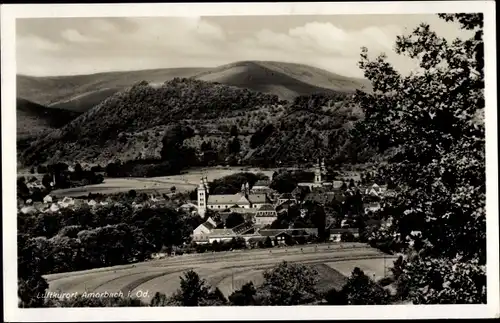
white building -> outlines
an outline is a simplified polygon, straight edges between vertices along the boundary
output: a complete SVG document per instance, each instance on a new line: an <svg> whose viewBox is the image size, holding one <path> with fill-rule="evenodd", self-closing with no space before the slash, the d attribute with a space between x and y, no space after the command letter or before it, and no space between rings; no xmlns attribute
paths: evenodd
<svg viewBox="0 0 500 323"><path fill-rule="evenodd" d="M49 204L53 202L53 200L52 196L48 195L46 195L43 200L44 203Z"/></svg>
<svg viewBox="0 0 500 323"><path fill-rule="evenodd" d="M193 241L204 241L208 239L208 235L216 228L217 224L212 218L208 218L208 220L201 224L196 228L193 231Z"/></svg>
<svg viewBox="0 0 500 323"><path fill-rule="evenodd" d="M314 181L311 183L304 182L302 183L298 183L298 186L306 186L310 188L311 189L314 187L321 187L325 185L330 185L331 187L331 183L328 183L324 181L324 179L323 175L326 171L326 169L324 161L318 161L318 163L314 168Z"/></svg>
<svg viewBox="0 0 500 323"><path fill-rule="evenodd" d="M277 213L275 209L272 205L269 204L265 204L260 207L257 211L255 217L255 224L260 225L269 225L273 223L277 218Z"/></svg>
<svg viewBox="0 0 500 323"><path fill-rule="evenodd" d="M273 190L269 187L270 185L270 181L262 180L258 180L254 185L251 190L250 192L253 194L267 194L271 192Z"/></svg>
<svg viewBox="0 0 500 323"><path fill-rule="evenodd" d="M208 183L206 178L202 178L197 189L198 193L198 214L203 217L205 214L207 209L216 210L220 211L232 208L236 205L240 208L250 209L251 208L257 209L268 202L267 194L254 194L250 193L249 187L248 183L242 185L241 192L234 194L230 194L210 195L209 190Z"/></svg>

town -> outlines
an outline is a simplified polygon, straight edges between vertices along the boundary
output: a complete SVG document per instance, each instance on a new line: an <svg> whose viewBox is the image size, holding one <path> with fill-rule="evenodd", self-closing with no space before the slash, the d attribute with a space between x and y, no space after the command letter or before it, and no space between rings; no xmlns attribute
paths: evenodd
<svg viewBox="0 0 500 323"><path fill-rule="evenodd" d="M486 181L483 14L391 15L353 20L349 15L313 16L238 16L231 28L228 17L177 17L62 20L51 18L18 20L20 54L17 64L16 210L18 308L76 307L312 305L486 304L486 209ZM51 52L32 39L57 43ZM72 61L60 68L59 57ZM271 49L286 61L275 61ZM415 62L406 64L397 55Z"/></svg>

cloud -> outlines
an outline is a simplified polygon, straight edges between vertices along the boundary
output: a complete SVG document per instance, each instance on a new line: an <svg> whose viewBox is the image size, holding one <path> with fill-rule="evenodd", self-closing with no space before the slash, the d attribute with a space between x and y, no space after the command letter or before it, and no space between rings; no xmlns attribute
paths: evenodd
<svg viewBox="0 0 500 323"><path fill-rule="evenodd" d="M96 38L90 37L84 35L79 31L75 29L67 29L61 32L61 36L66 40L73 43L85 43L100 42L100 40Z"/></svg>
<svg viewBox="0 0 500 323"><path fill-rule="evenodd" d="M407 73L416 66L411 60L394 53L393 48L397 35L405 33L403 25L380 22L376 25L360 24L358 28L347 28L337 23L312 21L279 29L273 27L247 26L222 27L216 20L197 17L139 17L137 18L99 18L66 20L62 21L55 19L47 20L45 29L38 23L37 27L31 27L30 35L18 35L18 61L21 72L29 69L22 66L30 66L29 71L42 70L32 67L39 62L44 62L46 71L51 75L95 72L97 68L103 71L132 69L204 66L210 67L241 60L271 60L307 64L348 76L362 77L363 73L357 66L362 46L367 46L372 56L385 52L390 62L402 73ZM72 71L58 63L61 59L71 63Z"/></svg>
<svg viewBox="0 0 500 323"><path fill-rule="evenodd" d="M16 46L17 52L32 51L43 51L54 52L60 50L61 48L60 44L57 43L45 38L33 35L28 35L21 37L16 38Z"/></svg>

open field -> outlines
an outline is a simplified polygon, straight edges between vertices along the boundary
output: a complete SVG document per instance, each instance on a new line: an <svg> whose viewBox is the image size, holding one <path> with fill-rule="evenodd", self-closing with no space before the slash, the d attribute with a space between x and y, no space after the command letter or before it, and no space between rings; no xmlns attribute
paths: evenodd
<svg viewBox="0 0 500 323"><path fill-rule="evenodd" d="M379 251L359 243L330 244L299 246L286 248L262 249L228 252L185 255L156 260L130 265L126 265L76 272L54 274L45 276L49 283L49 291L74 292L116 292L121 291L126 295L130 292L133 297L139 292L147 292L143 299L147 303L155 292L162 292L169 295L180 287L180 277L185 270L193 269L212 286L217 286L227 296L247 282L252 281L257 285L263 282L262 272L283 261L303 263L313 266L320 273L320 280L317 286L320 291L341 287L352 270L357 266L366 271L367 275L381 277L384 272L384 255ZM387 267L392 265L394 257L387 256L385 263Z"/></svg>
<svg viewBox="0 0 500 323"><path fill-rule="evenodd" d="M147 178L106 178L103 183L94 185L66 189L54 190L51 194L58 196L78 196L87 195L90 193L110 194L122 192L127 192L132 189L142 193L151 193L156 192L160 194L166 193L170 193L171 187L175 186L177 192L184 192L195 189L198 185L202 176L207 177L209 182L226 176L244 171L252 172L256 173L260 171L271 178L274 170L264 170L240 168L236 167L229 168L216 168L196 169L188 170L185 174Z"/></svg>

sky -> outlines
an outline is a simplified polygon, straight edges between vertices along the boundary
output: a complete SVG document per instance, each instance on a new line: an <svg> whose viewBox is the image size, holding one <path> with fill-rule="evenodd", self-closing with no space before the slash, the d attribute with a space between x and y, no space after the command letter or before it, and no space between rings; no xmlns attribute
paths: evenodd
<svg viewBox="0 0 500 323"><path fill-rule="evenodd" d="M284 15L280 16L237 16L191 17L43 18L25 18L16 20L16 57L18 74L41 76L88 74L102 72L181 67L213 67L238 61L257 60L280 61L310 65L349 77L362 77L363 73L357 66L362 46L368 47L370 55L385 53L394 67L405 75L416 67L415 62L406 57L398 55L393 50L396 37L409 33L422 22L428 23L439 35L451 39L468 35L455 24L443 21L436 15L328 15L314 16Z"/></svg>

